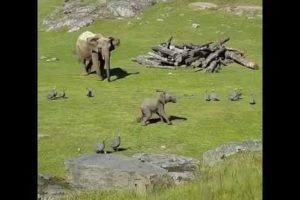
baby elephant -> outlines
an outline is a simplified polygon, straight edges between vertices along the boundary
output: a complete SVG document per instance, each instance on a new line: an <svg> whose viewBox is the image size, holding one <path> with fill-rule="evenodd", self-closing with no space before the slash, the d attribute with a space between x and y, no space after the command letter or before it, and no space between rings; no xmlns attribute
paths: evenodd
<svg viewBox="0 0 300 200"><path fill-rule="evenodd" d="M159 98L149 100L144 102L141 106L140 109L142 113L142 116L137 119L137 121L142 123L142 125L147 125L153 113L156 113L160 118L163 123L164 119L168 125L171 125L172 123L169 119L169 118L166 114L164 108L165 104L169 102L176 103L176 97L173 96L166 92L162 92L158 97Z"/></svg>

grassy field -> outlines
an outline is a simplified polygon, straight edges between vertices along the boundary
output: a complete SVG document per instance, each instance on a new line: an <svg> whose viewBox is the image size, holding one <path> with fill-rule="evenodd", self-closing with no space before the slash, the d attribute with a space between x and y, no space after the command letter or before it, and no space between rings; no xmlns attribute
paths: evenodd
<svg viewBox="0 0 300 200"><path fill-rule="evenodd" d="M140 15L140 19L106 20L99 20L81 31L87 30L117 37L121 39L121 46L113 52L111 63L112 68L121 68L129 73L136 73L109 83L98 81L96 75L84 76L82 67L73 53L77 37L82 32L66 33L66 29L53 32L43 32L39 26L38 39L38 57L45 56L60 58L58 62L48 62L38 59L38 173L48 173L58 176L65 177L67 173L64 166L64 161L78 154L77 149L81 147L82 153L92 153L96 139L111 136L119 128L123 141L123 146L132 148L120 153L128 155L140 152L175 153L201 159L203 152L218 145L231 141L240 141L250 139L261 139L262 135L262 18L257 16L252 18L214 11L191 11L186 4L193 1L179 0L153 6ZM189 69L168 70L162 69L148 69L131 61L131 58L148 52L152 46L168 39L173 34L173 43L189 42L200 43L217 40L228 35L231 39L226 46L243 50L249 58L259 64L261 70L253 71L234 64L223 68L220 73L212 74L195 73ZM140 115L138 107L143 99L155 96L155 89L166 89L178 97L178 103L166 105L166 112L170 115L186 117L186 121L175 120L173 126L159 123L143 127L134 120ZM63 0L38 0L38 21L40 26L44 16L48 14L60 4ZM60 90L64 87L69 98L64 100L50 101L45 97L54 85ZM213 88L218 92L221 99L219 102L205 102L203 98L204 92ZM229 102L228 93L237 87L241 87L245 98L237 102ZM231 4L247 4L262 5L260 0L237 0L225 1L217 0L212 2ZM181 189L187 193L195 193L198 186L192 184ZM85 87L91 87L95 93L95 98L86 98L85 93ZM252 91L257 99L257 104L253 106L248 104L249 96ZM192 23L197 23L201 26L196 29L192 29ZM162 17L163 22L155 20ZM165 149L160 148L164 144ZM258 193L254 196L260 197ZM172 75L167 74L172 71Z"/></svg>

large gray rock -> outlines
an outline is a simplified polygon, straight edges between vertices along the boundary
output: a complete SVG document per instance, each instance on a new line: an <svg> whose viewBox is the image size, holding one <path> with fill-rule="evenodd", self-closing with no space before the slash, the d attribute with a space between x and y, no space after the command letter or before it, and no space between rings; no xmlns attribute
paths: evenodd
<svg viewBox="0 0 300 200"><path fill-rule="evenodd" d="M190 157L188 157L172 154L165 154L145 153L141 153L137 154L134 154L132 157L136 158L141 161L153 164L167 170L169 172L179 172L190 171L194 171L199 168L200 161Z"/></svg>
<svg viewBox="0 0 300 200"><path fill-rule="evenodd" d="M113 0L107 3L107 9L111 12L113 16L118 17L124 17L126 18L135 16L138 12L142 10L155 4L156 4L156 0Z"/></svg>
<svg viewBox="0 0 300 200"><path fill-rule="evenodd" d="M58 199L60 196L65 194L71 191L72 190L72 186L67 182L61 178L52 176L45 174L38 174L38 199L42 200L47 199Z"/></svg>
<svg viewBox="0 0 300 200"><path fill-rule="evenodd" d="M240 152L249 151L253 152L256 151L261 151L262 149L262 141L258 140L248 140L250 141L237 142L233 142L225 144L222 145L214 149L209 150L203 153L203 164L206 165L213 165L219 162L224 160L224 158L228 157Z"/></svg>
<svg viewBox="0 0 300 200"><path fill-rule="evenodd" d="M84 188L92 189L115 188L125 188L134 190L138 192L145 192L157 188L166 187L173 184L172 178L167 174L167 170L151 164L149 163L144 163L134 158L120 155L106 154L98 154L94 155L85 155L66 161L65 164L69 172L69 179L72 184Z"/></svg>
<svg viewBox="0 0 300 200"><path fill-rule="evenodd" d="M175 184L179 184L188 181L193 180L195 177L196 172L200 165L200 161L196 159L189 157L182 156L173 154L159 154L139 153L141 154L136 154L131 157L134 157L143 162L152 164L162 168L168 171L168 174L172 177Z"/></svg>
<svg viewBox="0 0 300 200"><path fill-rule="evenodd" d="M44 18L42 25L44 30L47 31L56 30L64 27L68 27L68 32L72 32L77 31L81 28L89 25L95 21L96 19L107 18L132 17L144 9L155 4L156 4L156 0L99 0L91 0L87 1L75 0L66 1L49 15Z"/></svg>

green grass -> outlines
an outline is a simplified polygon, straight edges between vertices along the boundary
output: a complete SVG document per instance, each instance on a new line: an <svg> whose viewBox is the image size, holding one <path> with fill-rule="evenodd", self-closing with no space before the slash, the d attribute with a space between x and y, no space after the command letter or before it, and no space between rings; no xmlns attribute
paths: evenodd
<svg viewBox="0 0 300 200"><path fill-rule="evenodd" d="M224 162L217 165L211 168L202 168L200 171L200 179L183 185L170 188L142 195L127 191L122 190L118 191L86 191L67 195L62 198L62 200L77 200L81 199L96 200L100 199L103 200L121 200L125 199L138 200L155 200L159 199L168 200L191 200L200 199L207 200L211 199L226 200L245 199L258 200L262 199L262 158L261 153L243 153L239 155L235 155Z"/></svg>
<svg viewBox="0 0 300 200"><path fill-rule="evenodd" d="M108 20L99 20L81 31L87 30L117 37L121 39L121 46L113 52L111 62L112 68L120 67L130 73L140 72L109 83L98 81L95 75L83 76L83 70L76 57L73 53L79 32L68 33L64 30L52 32L38 31L38 57L43 55L59 58L58 62L48 62L38 59L38 173L48 173L58 176L65 177L67 173L64 166L64 161L78 155L77 148L81 148L83 153L92 153L96 139L112 135L118 128L122 132L123 146L132 148L122 153L129 155L140 152L174 153L194 157L201 160L203 151L230 141L240 141L250 139L260 139L262 135L262 20L259 16L249 20L246 16L238 16L226 13L211 11L192 11L187 8L187 1L172 1L150 7L144 13L139 15L140 19ZM160 69L149 69L130 61L131 58L149 52L150 47L168 39L173 34L173 43L180 43L188 42L201 43L217 40L225 36L231 36L227 46L243 50L250 59L258 63L261 68L256 72L237 65L231 65L222 69L219 74L211 74L195 73L189 69L170 70ZM178 97L178 103L166 105L167 114L188 118L186 121L174 121L173 127L160 123L143 127L134 120L140 115L138 107L143 99L155 96L155 89L166 89ZM63 0L39 0L38 4L39 8L38 18L40 26L43 17L51 12ZM50 101L45 97L54 85L59 89L65 88L69 99L64 100ZM244 93L244 99L238 102L228 102L228 93L236 87L241 87ZM213 88L219 93L221 101L208 103L203 100L204 92ZM255 93L257 100L257 105L249 106L248 101L250 92ZM88 99L85 95L85 87L91 87L95 93L95 98ZM197 30L192 28L191 23L201 24ZM248 3L261 4L256 1L241 1ZM157 21L156 18L164 18L164 22ZM190 98L183 96L186 94L194 94ZM166 149L160 149L162 145L166 145ZM167 75L170 71L174 75Z"/></svg>

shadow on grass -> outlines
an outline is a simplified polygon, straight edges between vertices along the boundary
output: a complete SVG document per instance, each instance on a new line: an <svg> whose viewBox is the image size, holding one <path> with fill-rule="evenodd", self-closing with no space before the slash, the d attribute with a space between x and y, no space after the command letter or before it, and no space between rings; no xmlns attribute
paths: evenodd
<svg viewBox="0 0 300 200"><path fill-rule="evenodd" d="M130 75L137 74L139 74L139 72L129 73L125 70L121 68L117 67L118 68L112 68L110 71L110 75L112 76L116 76L116 78L110 81L116 81L116 80L124 78Z"/></svg>
<svg viewBox="0 0 300 200"><path fill-rule="evenodd" d="M102 151L97 154L106 154L104 153L109 154L121 151L125 151L129 149L131 149L131 147L126 147L128 148L122 147L119 148L115 151L104 151L106 152Z"/></svg>
<svg viewBox="0 0 300 200"><path fill-rule="evenodd" d="M120 79L124 78L130 75L137 74L139 74L139 72L129 73L125 70L119 67L115 68L111 68L110 71L110 77L116 76L116 78L112 79L111 78L111 82ZM96 71L92 71L86 74L84 75L96 74ZM108 71L104 70L104 76L106 80L107 77L107 72Z"/></svg>
<svg viewBox="0 0 300 200"><path fill-rule="evenodd" d="M187 120L187 118L183 117L176 116L170 115L169 118L170 121L179 120ZM149 120L149 124L154 124L160 122L161 122L160 118L152 118ZM164 122L166 123L165 119Z"/></svg>

